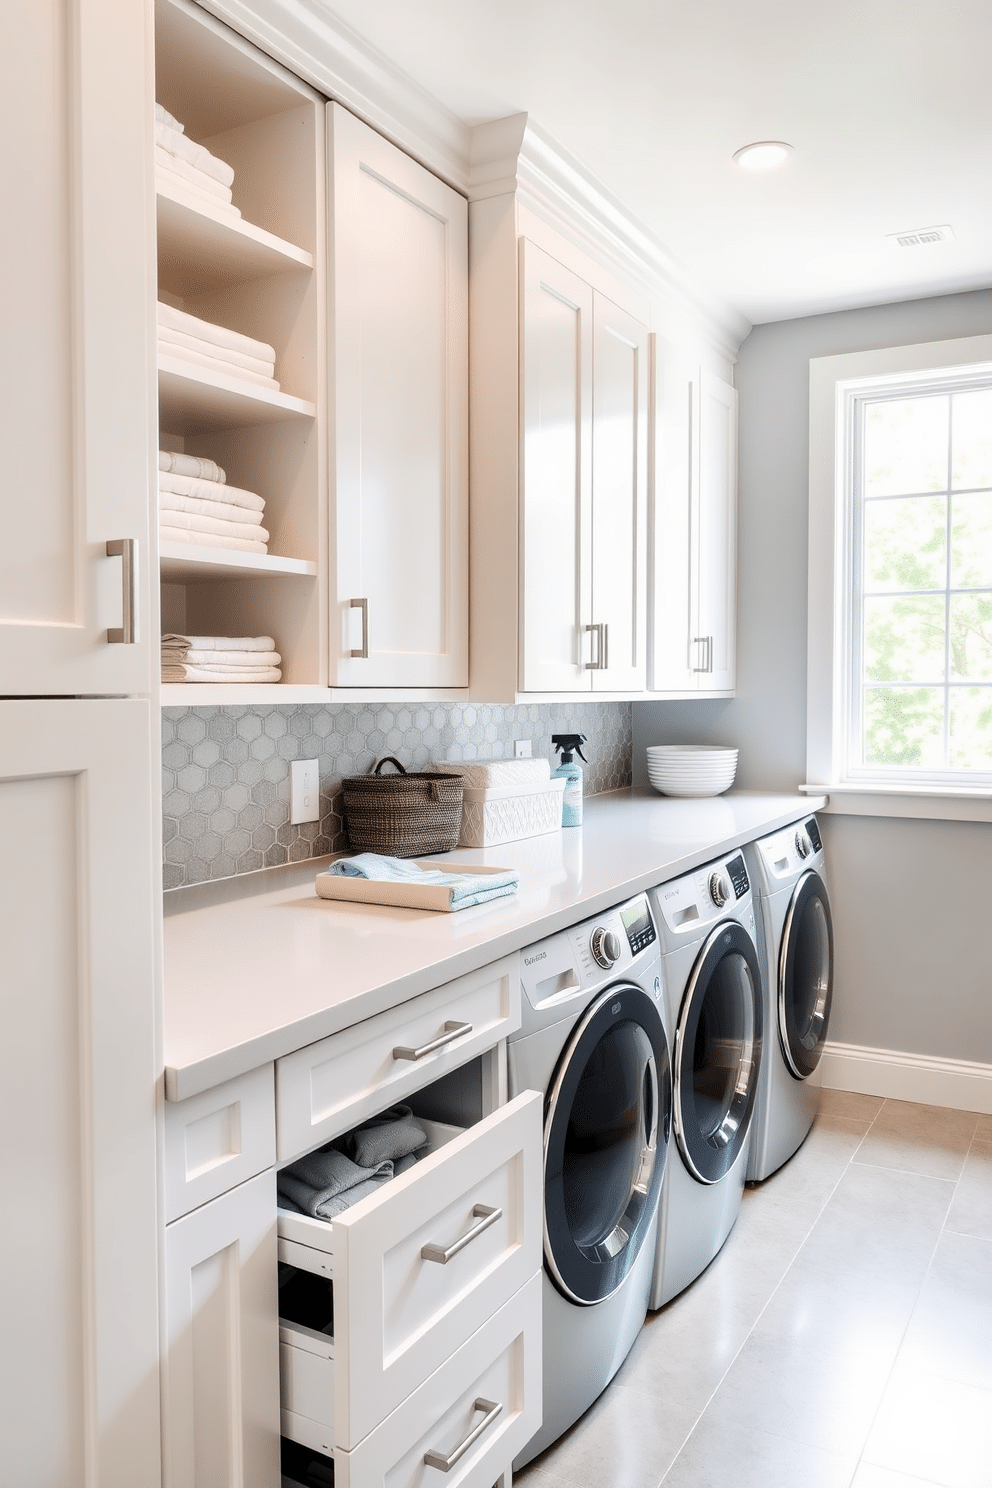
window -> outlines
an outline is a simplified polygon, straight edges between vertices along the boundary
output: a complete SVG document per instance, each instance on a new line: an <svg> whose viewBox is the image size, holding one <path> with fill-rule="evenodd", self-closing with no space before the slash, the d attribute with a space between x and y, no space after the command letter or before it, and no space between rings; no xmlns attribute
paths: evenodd
<svg viewBox="0 0 992 1488"><path fill-rule="evenodd" d="M808 780L833 790L992 796L992 337L979 337L811 361Z"/></svg>

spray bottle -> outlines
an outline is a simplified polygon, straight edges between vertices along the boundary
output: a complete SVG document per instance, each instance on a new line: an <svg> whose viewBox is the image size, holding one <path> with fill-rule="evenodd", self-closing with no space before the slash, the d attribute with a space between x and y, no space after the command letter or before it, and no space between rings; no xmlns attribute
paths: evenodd
<svg viewBox="0 0 992 1488"><path fill-rule="evenodd" d="M552 772L552 777L563 777L566 781L563 799L562 827L580 826L582 822L583 800L583 773L581 767L574 761L573 753L578 753L579 757L585 761L580 745L586 741L586 736L579 734L552 735L552 744L561 754L561 761Z"/></svg>

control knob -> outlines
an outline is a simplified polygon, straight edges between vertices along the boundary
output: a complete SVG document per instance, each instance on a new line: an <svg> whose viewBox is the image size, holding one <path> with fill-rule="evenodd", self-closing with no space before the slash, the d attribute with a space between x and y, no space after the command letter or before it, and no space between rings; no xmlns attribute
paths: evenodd
<svg viewBox="0 0 992 1488"><path fill-rule="evenodd" d="M603 927L597 927L593 932L591 939L591 949L593 957L600 967L607 969L611 968L620 957L621 949L619 938L614 932Z"/></svg>
<svg viewBox="0 0 992 1488"><path fill-rule="evenodd" d="M717 870L710 875L709 890L712 901L717 908L722 908L729 900L731 893L730 885L725 876Z"/></svg>
<svg viewBox="0 0 992 1488"><path fill-rule="evenodd" d="M801 828L796 832L795 839L795 844L797 852L801 860L805 860L809 856L812 849L811 843L805 829Z"/></svg>

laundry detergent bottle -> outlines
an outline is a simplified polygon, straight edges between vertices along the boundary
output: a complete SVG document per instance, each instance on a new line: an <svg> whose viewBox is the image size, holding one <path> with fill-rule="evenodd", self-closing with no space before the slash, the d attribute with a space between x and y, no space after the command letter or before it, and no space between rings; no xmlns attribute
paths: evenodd
<svg viewBox="0 0 992 1488"><path fill-rule="evenodd" d="M580 745L586 741L586 736L579 734L552 735L552 744L561 754L560 764L552 771L552 776L564 778L565 782L563 801L562 827L580 826L582 822L583 804L583 771L573 757L576 752L585 761Z"/></svg>

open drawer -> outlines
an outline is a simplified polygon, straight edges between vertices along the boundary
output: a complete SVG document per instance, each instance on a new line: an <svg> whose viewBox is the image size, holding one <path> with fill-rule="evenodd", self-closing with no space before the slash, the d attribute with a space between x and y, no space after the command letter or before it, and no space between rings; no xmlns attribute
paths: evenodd
<svg viewBox="0 0 992 1488"><path fill-rule="evenodd" d="M352 1450L540 1270L542 1247L542 1098L528 1091L429 1154L413 1167L329 1223L280 1209L278 1217L279 1261L311 1275L300 1283L291 1316L280 1320L283 1410L310 1423L305 1444L319 1450Z"/></svg>

